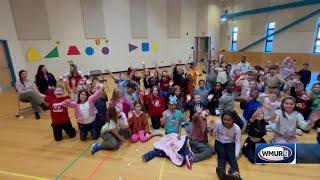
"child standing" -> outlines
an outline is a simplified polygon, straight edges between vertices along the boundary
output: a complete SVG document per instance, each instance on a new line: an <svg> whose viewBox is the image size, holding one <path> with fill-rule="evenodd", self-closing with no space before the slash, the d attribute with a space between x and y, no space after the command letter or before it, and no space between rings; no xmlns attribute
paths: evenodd
<svg viewBox="0 0 320 180"><path fill-rule="evenodd" d="M152 94L150 94L150 89L147 89L144 94L143 97L144 102L147 104L147 109L149 114L151 118L152 125L154 129L159 129L161 126L160 119L164 110L165 110L165 102L163 97L159 96L159 91L157 87L155 86L153 87L152 88Z"/></svg>
<svg viewBox="0 0 320 180"><path fill-rule="evenodd" d="M211 134L216 136L215 146L215 150L218 156L218 166L216 169L217 176L221 179L225 179L226 177L230 177L238 179L242 179L240 177L237 161L240 151L240 141L241 131L238 125L233 122L232 113L231 111L225 111L221 117L222 121L217 121L211 129ZM225 173L225 169L228 161L231 167L229 170L228 174Z"/></svg>
<svg viewBox="0 0 320 180"><path fill-rule="evenodd" d="M54 90L54 95L52 96L45 96L44 101L48 104L50 109L52 122L51 125L53 130L54 138L57 141L61 141L63 138L62 134L62 130L64 130L70 138L74 138L76 136L76 132L74 128L73 128L69 117L67 108L64 107L59 104L60 103L67 99L71 99L70 98L69 96L64 96L64 88L60 86L57 86Z"/></svg>
<svg viewBox="0 0 320 180"><path fill-rule="evenodd" d="M121 143L125 141L125 137L124 137L122 132L127 132L128 126L128 122L127 124L126 119L119 119L121 118L121 114L117 111L116 107L109 107L108 110L108 116L106 124L102 127L100 137L101 135L102 142L100 143L94 143L91 148L91 153L94 154L99 150L103 150L118 149Z"/></svg>
<svg viewBox="0 0 320 180"><path fill-rule="evenodd" d="M135 107L134 111L129 112L128 119L129 129L130 127L131 133L131 142L134 143L135 143L140 140L142 143L146 142L154 136L158 134L154 133L150 133L149 125L147 119L146 115L145 113L141 111L142 106L140 103L136 103L134 107Z"/></svg>
<svg viewBox="0 0 320 180"><path fill-rule="evenodd" d="M91 96L90 97L88 92L84 90L79 92L78 97L78 101L76 102L69 99L62 102L61 104L66 107L71 107L75 109L76 116L78 123L78 124L80 131L80 139L81 141L85 141L87 137L88 131L90 131L93 139L95 140L98 139L98 135L97 126L95 119L97 112L98 112L94 104L101 96L103 92L103 88L102 87L97 91Z"/></svg>
<svg viewBox="0 0 320 180"><path fill-rule="evenodd" d="M190 143L191 151L194 153L193 162L197 162L210 158L211 156L214 152L213 148L208 144L208 139L207 132L208 134L207 122L207 118L209 114L209 110L203 110L200 105L196 105L196 111L197 111L194 115L192 119L192 128L190 132L189 131Z"/></svg>

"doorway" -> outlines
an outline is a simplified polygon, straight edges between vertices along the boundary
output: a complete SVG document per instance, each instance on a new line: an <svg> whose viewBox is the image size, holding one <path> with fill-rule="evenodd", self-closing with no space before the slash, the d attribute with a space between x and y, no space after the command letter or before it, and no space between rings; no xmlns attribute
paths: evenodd
<svg viewBox="0 0 320 180"><path fill-rule="evenodd" d="M194 37L194 44L193 55L194 63L197 64L200 62L204 62L205 67L206 65L208 60L210 60L211 54L211 49L210 51L211 43L211 37L206 36L204 37Z"/></svg>
<svg viewBox="0 0 320 180"><path fill-rule="evenodd" d="M11 57L9 51L8 45L6 40L0 40L0 91L4 91L8 90L13 86L15 81L16 81L15 75L13 67L11 60Z"/></svg>

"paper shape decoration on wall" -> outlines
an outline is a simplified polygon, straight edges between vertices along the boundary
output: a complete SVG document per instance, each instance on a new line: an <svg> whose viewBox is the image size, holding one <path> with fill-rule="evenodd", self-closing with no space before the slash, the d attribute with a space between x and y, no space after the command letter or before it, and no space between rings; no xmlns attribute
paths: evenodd
<svg viewBox="0 0 320 180"><path fill-rule="evenodd" d="M58 46L61 42L60 41L56 41L56 43Z"/></svg>
<svg viewBox="0 0 320 180"><path fill-rule="evenodd" d="M41 55L39 51L34 48L29 48L27 52L27 60L30 61L39 61L41 59Z"/></svg>
<svg viewBox="0 0 320 180"><path fill-rule="evenodd" d="M159 45L155 43L151 43L151 49L153 52L157 52L159 49Z"/></svg>
<svg viewBox="0 0 320 180"><path fill-rule="evenodd" d="M107 44L109 42L107 38L105 41Z"/></svg>
<svg viewBox="0 0 320 180"><path fill-rule="evenodd" d="M80 52L76 46L69 46L69 49L67 55L80 55Z"/></svg>
<svg viewBox="0 0 320 180"><path fill-rule="evenodd" d="M102 49L102 53L105 55L109 54L109 48L107 47L103 47Z"/></svg>
<svg viewBox="0 0 320 180"><path fill-rule="evenodd" d="M46 58L54 58L59 57L59 55L58 48L56 47L48 53L45 57Z"/></svg>
<svg viewBox="0 0 320 180"><path fill-rule="evenodd" d="M148 52L149 50L149 43L143 43L141 44L142 48L142 52Z"/></svg>
<svg viewBox="0 0 320 180"><path fill-rule="evenodd" d="M92 47L88 47L85 49L85 53L89 56L93 55L94 53L94 49Z"/></svg>
<svg viewBox="0 0 320 180"><path fill-rule="evenodd" d="M138 46L133 45L129 43L129 52L130 52L138 48Z"/></svg>
<svg viewBox="0 0 320 180"><path fill-rule="evenodd" d="M96 45L100 45L100 39L96 39L95 42Z"/></svg>

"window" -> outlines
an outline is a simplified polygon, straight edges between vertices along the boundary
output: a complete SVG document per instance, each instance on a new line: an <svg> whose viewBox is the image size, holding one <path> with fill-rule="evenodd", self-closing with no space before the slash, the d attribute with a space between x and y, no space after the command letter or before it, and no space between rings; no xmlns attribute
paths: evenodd
<svg viewBox="0 0 320 180"><path fill-rule="evenodd" d="M238 26L234 26L232 29L231 36L231 48L230 48L232 52L238 51L237 50L237 45L238 31Z"/></svg>
<svg viewBox="0 0 320 180"><path fill-rule="evenodd" d="M275 22L270 22L268 23L267 24L266 33L267 34L265 35L270 37L266 38L265 45L265 52L272 52L273 46L273 37L275 36L271 35L273 36L269 36L269 35L275 32Z"/></svg>
<svg viewBox="0 0 320 180"><path fill-rule="evenodd" d="M320 53L320 17L317 24L316 37L314 47L314 48L313 52L316 53Z"/></svg>

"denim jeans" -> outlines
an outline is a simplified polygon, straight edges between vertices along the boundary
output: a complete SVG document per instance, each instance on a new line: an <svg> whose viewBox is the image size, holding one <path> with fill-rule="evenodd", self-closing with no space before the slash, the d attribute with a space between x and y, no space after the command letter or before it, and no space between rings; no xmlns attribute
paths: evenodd
<svg viewBox="0 0 320 180"><path fill-rule="evenodd" d="M218 158L218 167L222 168L225 172L226 165L228 161L230 165L232 170L236 171L240 171L239 170L237 162L235 155L235 143L227 143L223 144L217 140L215 142L215 148Z"/></svg>

